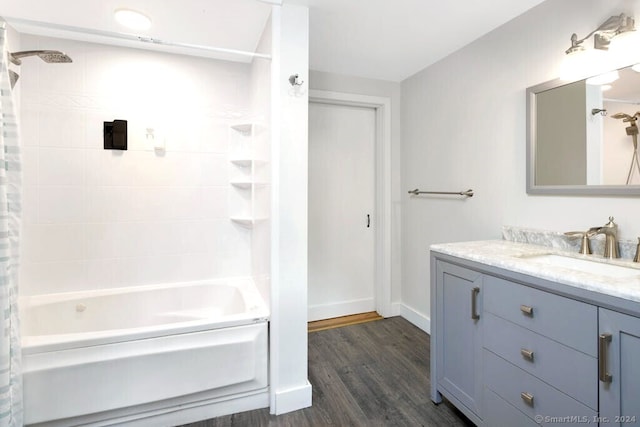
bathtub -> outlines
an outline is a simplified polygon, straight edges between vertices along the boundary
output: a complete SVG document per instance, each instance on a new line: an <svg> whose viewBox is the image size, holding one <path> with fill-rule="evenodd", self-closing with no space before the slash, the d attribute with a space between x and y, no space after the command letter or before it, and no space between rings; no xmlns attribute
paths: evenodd
<svg viewBox="0 0 640 427"><path fill-rule="evenodd" d="M68 425L174 425L234 412L268 406L268 309L251 278L235 278L221 281L183 283L21 297L20 302L23 366L25 424Z"/></svg>

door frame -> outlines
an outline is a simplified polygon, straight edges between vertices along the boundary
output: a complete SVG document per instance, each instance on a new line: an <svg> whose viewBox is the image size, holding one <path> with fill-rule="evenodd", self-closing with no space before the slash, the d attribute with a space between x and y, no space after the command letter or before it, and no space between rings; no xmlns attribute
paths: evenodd
<svg viewBox="0 0 640 427"><path fill-rule="evenodd" d="M375 163L374 167L375 179L374 187L375 197L375 217L374 258L375 272L374 295L376 311L383 317L389 317L393 315L391 301L391 168L391 98L312 89L309 92L309 102L324 104L373 108L375 112Z"/></svg>

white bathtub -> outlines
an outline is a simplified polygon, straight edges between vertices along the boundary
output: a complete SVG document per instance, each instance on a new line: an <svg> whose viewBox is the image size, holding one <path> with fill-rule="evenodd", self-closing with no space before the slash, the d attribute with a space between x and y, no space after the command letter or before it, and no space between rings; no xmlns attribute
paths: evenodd
<svg viewBox="0 0 640 427"><path fill-rule="evenodd" d="M25 418L27 424L46 423L50 425L172 425L268 405L268 310L250 277L213 282L186 283L23 297L20 302L23 355Z"/></svg>

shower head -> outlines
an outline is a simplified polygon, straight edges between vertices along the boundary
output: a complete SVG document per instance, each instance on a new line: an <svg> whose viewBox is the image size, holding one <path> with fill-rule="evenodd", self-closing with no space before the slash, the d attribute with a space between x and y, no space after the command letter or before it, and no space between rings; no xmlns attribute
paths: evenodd
<svg viewBox="0 0 640 427"><path fill-rule="evenodd" d="M615 119L622 119L624 123L625 122L633 122L634 125L635 123L640 116L640 112L637 112L632 116L625 113L617 113L612 115L611 117Z"/></svg>
<svg viewBox="0 0 640 427"><path fill-rule="evenodd" d="M54 50L34 50L30 51L23 51L11 53L8 54L10 60L13 64L17 65L21 65L21 58L32 56L38 56L44 61L48 63L70 63L73 61L69 56L62 52Z"/></svg>

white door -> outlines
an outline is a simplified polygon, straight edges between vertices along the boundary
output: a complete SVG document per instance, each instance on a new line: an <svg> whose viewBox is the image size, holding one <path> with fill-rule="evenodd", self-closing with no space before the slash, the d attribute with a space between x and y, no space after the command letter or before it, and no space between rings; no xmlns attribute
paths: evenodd
<svg viewBox="0 0 640 427"><path fill-rule="evenodd" d="M375 310L374 290L375 222L375 134L376 118L375 109L311 102L309 108L309 286L308 292L309 321L366 312Z"/></svg>

